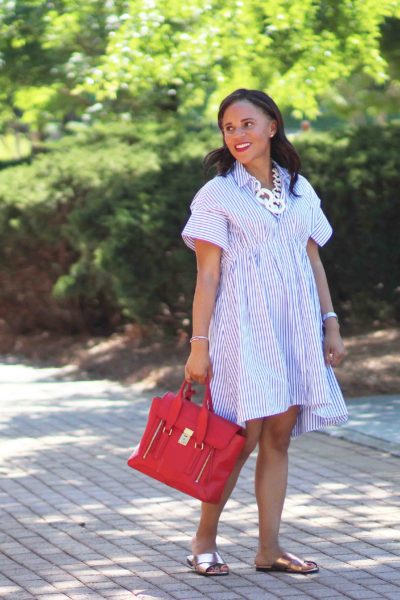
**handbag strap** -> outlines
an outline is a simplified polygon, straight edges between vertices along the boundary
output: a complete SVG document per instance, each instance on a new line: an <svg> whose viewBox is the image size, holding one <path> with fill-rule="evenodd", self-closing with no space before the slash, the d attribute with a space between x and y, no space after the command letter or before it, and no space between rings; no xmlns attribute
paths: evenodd
<svg viewBox="0 0 400 600"><path fill-rule="evenodd" d="M209 378L207 377L205 391L201 408L199 412L196 429L196 444L200 446L203 444L207 430L209 413L213 411ZM172 402L166 418L165 427L167 431L170 431L177 419L182 408L184 398L189 401L191 401L191 397L194 393L190 383L184 380L177 394Z"/></svg>
<svg viewBox="0 0 400 600"><path fill-rule="evenodd" d="M191 402L191 397L196 393L192 388L190 382L184 380L178 392L172 402L166 418L165 427L167 431L170 431L177 419L182 408L184 398L185 399Z"/></svg>
<svg viewBox="0 0 400 600"><path fill-rule="evenodd" d="M209 377L207 377L206 382L206 386L201 411L200 409L196 430L196 444L201 446L203 443L206 435L208 424L209 413L213 412L213 408L211 395L210 382Z"/></svg>
<svg viewBox="0 0 400 600"><path fill-rule="evenodd" d="M212 398L211 395L210 380L208 376L207 376L206 380L204 397L203 398L203 406L207 405L208 411L213 412Z"/></svg>

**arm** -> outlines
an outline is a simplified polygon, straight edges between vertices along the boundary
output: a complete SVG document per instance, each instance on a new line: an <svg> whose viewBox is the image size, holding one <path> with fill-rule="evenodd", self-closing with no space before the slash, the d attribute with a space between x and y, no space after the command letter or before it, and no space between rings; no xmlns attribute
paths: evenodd
<svg viewBox="0 0 400 600"><path fill-rule="evenodd" d="M220 278L220 270L221 248L211 243L200 240L196 240L195 245L197 264L197 277L196 286L193 303L193 336L208 336L209 327L215 304L215 300ZM194 380L204 385L207 376L212 378L212 369L209 354L209 345L207 340L200 339L192 341L191 351L190 355L185 366L185 378L188 382Z"/></svg>
<svg viewBox="0 0 400 600"><path fill-rule="evenodd" d="M318 244L310 238L307 244L307 253L310 261L316 284L322 313L333 312L333 307L328 284L325 271L319 255ZM338 321L334 318L328 318L324 324L325 328L324 349L324 353L325 363L334 367L339 365L345 354L344 344L340 335Z"/></svg>

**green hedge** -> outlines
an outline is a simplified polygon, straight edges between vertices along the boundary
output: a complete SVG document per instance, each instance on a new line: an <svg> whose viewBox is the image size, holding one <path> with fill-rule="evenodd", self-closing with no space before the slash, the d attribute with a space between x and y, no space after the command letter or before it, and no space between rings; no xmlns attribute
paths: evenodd
<svg viewBox="0 0 400 600"><path fill-rule="evenodd" d="M100 332L110 331L126 320L145 322L152 320L174 327L185 317L193 289L193 258L181 242L180 231L187 216L189 200L202 183L200 161L206 149L204 132L192 132L193 136L183 137L183 132L171 127L160 132L157 127L148 123L141 123L134 128L118 125L102 126L82 132L47 148L48 152L36 158L30 166L20 166L0 172L0 232L3 242L0 253L3 281L0 291L0 305L12 329L24 332L40 328Z"/></svg>
<svg viewBox="0 0 400 600"><path fill-rule="evenodd" d="M321 252L326 266L335 303L343 315L351 324L366 326L400 320L400 222L398 154L400 145L400 124L394 124L385 127L369 126L354 129L345 135L339 131L330 136L323 136L309 139L305 136L301 143L296 144L303 158L305 175L309 177L323 201L323 207L334 227L334 235L331 242Z"/></svg>
<svg viewBox="0 0 400 600"><path fill-rule="evenodd" d="M177 128L176 123L164 123L162 128L150 123L137 123L135 127L111 124L83 131L50 146L47 153L35 158L32 163L3 170L0 174L0 216L2 285L0 291L0 308L7 318L12 329L24 332L40 328L102 333L111 331L128 320L162 323L174 330L179 329L190 314L195 274L194 255L182 244L180 232L187 217L190 200L202 183L201 160L206 151L219 142L215 130L190 131ZM364 325L379 320L400 319L399 269L400 245L397 240L400 229L400 213L397 200L397 179L396 166L400 126L372 127L322 136L304 134L295 142L302 156L305 172L323 199L323 206L335 229L333 241L322 251L336 305L347 322Z"/></svg>

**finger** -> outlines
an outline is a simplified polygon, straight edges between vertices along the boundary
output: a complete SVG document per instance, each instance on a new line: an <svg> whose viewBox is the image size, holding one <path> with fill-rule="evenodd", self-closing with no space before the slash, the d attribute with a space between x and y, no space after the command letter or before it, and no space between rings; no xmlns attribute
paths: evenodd
<svg viewBox="0 0 400 600"><path fill-rule="evenodd" d="M339 366L339 363L340 365L342 361L344 357L344 355L343 354L339 354L335 356L335 364L332 366Z"/></svg>
<svg viewBox="0 0 400 600"><path fill-rule="evenodd" d="M332 366L336 367L337 366L341 363L344 356L342 353L341 353L334 354Z"/></svg>
<svg viewBox="0 0 400 600"><path fill-rule="evenodd" d="M329 360L331 352L331 349L325 339L325 342L323 346L323 353L325 364L329 364Z"/></svg>
<svg viewBox="0 0 400 600"><path fill-rule="evenodd" d="M201 385L205 385L207 381L207 374L208 376L207 370L206 372L200 375L198 380Z"/></svg>
<svg viewBox="0 0 400 600"><path fill-rule="evenodd" d="M335 359L335 363L338 364L342 361L346 354L346 352L344 349L340 349L338 350L333 352L334 357Z"/></svg>
<svg viewBox="0 0 400 600"><path fill-rule="evenodd" d="M208 380L209 380L209 374L208 370L201 374L199 374L197 381L202 385L206 385Z"/></svg>
<svg viewBox="0 0 400 600"><path fill-rule="evenodd" d="M205 378L203 375L196 373L191 372L190 375L190 381L193 382L201 384L201 385L205 383Z"/></svg>
<svg viewBox="0 0 400 600"><path fill-rule="evenodd" d="M324 353L324 357L326 366L334 366L334 363L337 355L335 353L331 348L327 348Z"/></svg>

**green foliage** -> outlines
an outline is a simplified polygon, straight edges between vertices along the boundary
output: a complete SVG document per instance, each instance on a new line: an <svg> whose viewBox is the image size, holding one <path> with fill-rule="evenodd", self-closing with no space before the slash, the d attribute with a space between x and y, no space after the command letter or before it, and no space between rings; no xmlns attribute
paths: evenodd
<svg viewBox="0 0 400 600"><path fill-rule="evenodd" d="M11 121L21 114L23 122L42 131L48 122L53 120L63 124L71 118L88 120L109 115L110 111L128 116L150 111L159 114L171 111L191 120L214 116L216 107L223 96L237 87L254 87L268 91L283 109L298 117L315 118L320 111L320 101L325 98L335 107L346 101L346 89L334 90L354 75L363 87L388 85L388 72L396 79L398 55L392 51L396 38L387 23L397 23L400 16L399 0L318 0L234 0L230 2L219 0L191 0L185 3L178 0L93 0L81 3L70 0L51 2L14 0L0 5L0 99L3 107L2 122ZM387 36L383 53L381 47L382 33ZM360 97L358 102L368 102L371 98Z"/></svg>
<svg viewBox="0 0 400 600"><path fill-rule="evenodd" d="M19 134L12 134L0 136L0 169L2 163L6 164L11 161L16 161L26 159L31 153L31 144L28 138Z"/></svg>
<svg viewBox="0 0 400 600"><path fill-rule="evenodd" d="M322 251L327 268L336 305L341 307L342 313L353 323L370 323L374 320L400 319L400 246L398 242L400 227L400 211L396 200L398 192L398 150L400 142L400 124L393 124L389 127L365 126L354 129L344 136L342 131L329 136L306 137L296 145L304 159L305 172L323 199L323 207L334 227L334 236L331 243Z"/></svg>
<svg viewBox="0 0 400 600"><path fill-rule="evenodd" d="M109 329L125 318L141 321L155 317L175 324L188 304L193 285L190 268L191 258L180 241L180 231L187 213L188 201L201 184L200 157L204 152L201 136L191 143L184 142L177 133L170 130L163 134L150 124L142 123L139 141L137 128L123 128L118 124L109 127L101 126L81 132L79 146L74 138L65 139L49 148L49 153L36 158L31 165L12 168L0 173L0 232L3 241L0 253L0 262L5 268L15 256L22 270L39 255L44 246L49 257L48 272L51 276L54 296L67 307L80 306L80 322L90 329ZM0 293L0 305L8 293L6 281ZM36 307L31 305L30 320ZM40 305L41 297L38 291L36 300ZM10 271L10 286L14 276Z"/></svg>
<svg viewBox="0 0 400 600"><path fill-rule="evenodd" d="M142 121L139 128L116 123L85 129L71 137L50 145L45 154L34 159L32 164L6 169L0 173L0 234L2 238L0 261L3 277L0 293L0 306L4 306L7 298L23 297L10 313L11 324L20 329L69 327L74 330L111 331L127 320L162 323L176 331L190 315L195 275L195 257L183 244L180 234L187 217L190 200L202 183L201 160L206 151L217 146L219 135L213 128L183 133ZM303 158L304 172L323 198L323 206L336 231L333 240L322 251L336 307L347 322L355 325L400 318L399 244L400 214L396 202L398 182L397 156L400 139L400 125L372 127L315 136L311 131L300 135L294 140ZM23 288L27 270L30 274L27 289Z"/></svg>
<svg viewBox="0 0 400 600"><path fill-rule="evenodd" d="M113 29L109 21L115 13L121 11L123 2L114 1L107 4L100 0L78 3L73 0L57 0L57 2L43 2L39 0L14 0L0 4L0 120L4 122L12 122L22 114L22 122L41 130L48 121L58 121L81 115L93 104L92 99L87 93L76 94L74 88L83 81L88 70L94 68L98 59L106 49L108 37Z"/></svg>

